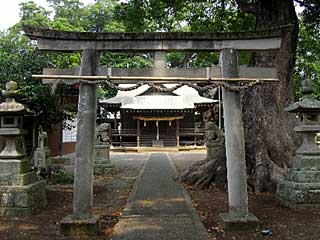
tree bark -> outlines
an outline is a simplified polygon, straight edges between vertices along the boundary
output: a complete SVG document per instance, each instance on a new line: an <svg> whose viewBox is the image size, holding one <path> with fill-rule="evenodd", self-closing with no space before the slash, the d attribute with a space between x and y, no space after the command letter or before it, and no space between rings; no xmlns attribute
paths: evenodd
<svg viewBox="0 0 320 240"><path fill-rule="evenodd" d="M255 191L274 190L277 181L286 174L286 170L290 165L290 159L294 152L296 139L293 129L295 122L294 116L288 114L283 109L287 104L293 100L293 91L291 77L295 60L298 32L298 22L294 7L292 0L261 0L256 2L256 29L271 28L292 24L292 31L284 32L282 39L280 51L274 52L264 52L256 53L254 58L253 65L263 67L276 67L278 76L280 83L277 85L264 85L253 88L242 93L243 116L245 132L246 152L246 157L248 174Z"/></svg>
<svg viewBox="0 0 320 240"><path fill-rule="evenodd" d="M276 85L269 85L257 86L242 92L241 97L243 112L243 118L245 133L245 142L248 183L252 190L258 192L266 190L273 191L277 181L285 175L287 169L290 165L290 158L293 154L295 149L297 139L293 132L293 128L295 124L295 118L284 111L283 109L287 104L293 100L292 82L291 77L295 60L298 32L298 22L294 7L293 0L263 0L255 1L237 0L239 11L250 13L256 15L256 29L269 28L278 28L279 26L292 25L292 31L284 32L280 50L273 52L263 52L255 53L251 66L276 67L280 83ZM198 186L205 187L209 185L212 180L225 178L220 175L226 173L220 169L225 169L225 159L214 159L210 160L206 159L197 163L184 172L181 173L179 177L182 181L189 183L194 183ZM199 186L199 181L202 182Z"/></svg>

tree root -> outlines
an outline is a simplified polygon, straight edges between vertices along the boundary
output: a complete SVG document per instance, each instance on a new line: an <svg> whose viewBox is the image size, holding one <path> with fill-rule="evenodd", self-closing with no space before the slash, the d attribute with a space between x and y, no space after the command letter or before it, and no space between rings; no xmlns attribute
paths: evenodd
<svg viewBox="0 0 320 240"><path fill-rule="evenodd" d="M224 146L218 150L216 155L214 159L205 159L197 162L187 168L178 175L176 179L184 183L189 185L193 185L197 189L204 189L210 186L212 182L216 182L225 183L226 179L226 167L225 150Z"/></svg>

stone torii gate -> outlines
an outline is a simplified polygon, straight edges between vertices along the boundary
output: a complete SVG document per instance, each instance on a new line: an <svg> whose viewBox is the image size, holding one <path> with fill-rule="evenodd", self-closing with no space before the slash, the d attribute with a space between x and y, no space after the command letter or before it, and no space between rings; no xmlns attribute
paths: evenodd
<svg viewBox="0 0 320 240"><path fill-rule="evenodd" d="M91 33L65 32L24 27L25 34L37 42L39 50L43 51L82 52L80 72L79 79L96 80L104 77L93 77L98 75L99 57L101 51L142 51L146 52L161 51L220 51L222 81L228 79L240 83L237 50L257 51L262 50L274 50L280 48L282 32L290 29L284 29L242 33L226 33L222 34L210 33ZM96 234L98 230L99 217L92 214L94 142L96 118L97 96L97 85L82 81L80 85L78 108L78 127L76 149L74 193L73 202L73 213L61 221L60 229L62 234ZM223 87L223 100L225 132L226 138L228 188L229 206L229 213L221 215L226 224L239 223L244 224L258 221L253 215L248 212L248 202L246 176L246 170L242 113L239 93ZM158 79L144 78L125 78L108 76L104 79L120 81L126 79L136 81L141 80L154 81ZM178 78L161 78L157 81L178 81ZM197 82L208 82L208 78L202 79L198 78ZM77 76L69 76L69 79L77 79ZM186 80L197 80L192 78ZM57 78L56 75L50 78Z"/></svg>

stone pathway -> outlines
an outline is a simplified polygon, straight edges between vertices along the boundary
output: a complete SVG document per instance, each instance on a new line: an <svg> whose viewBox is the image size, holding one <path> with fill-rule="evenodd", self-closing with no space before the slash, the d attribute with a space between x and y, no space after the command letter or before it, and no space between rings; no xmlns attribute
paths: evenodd
<svg viewBox="0 0 320 240"><path fill-rule="evenodd" d="M209 236L192 206L191 201L184 188L173 179L176 173L166 153L151 153L138 180L137 180L126 207L119 222L115 228L114 234L112 239L117 240L183 240L208 240Z"/></svg>

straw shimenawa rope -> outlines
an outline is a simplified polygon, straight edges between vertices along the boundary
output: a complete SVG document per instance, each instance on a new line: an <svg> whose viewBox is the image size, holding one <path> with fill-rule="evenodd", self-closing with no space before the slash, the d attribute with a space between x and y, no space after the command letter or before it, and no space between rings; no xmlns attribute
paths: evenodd
<svg viewBox="0 0 320 240"><path fill-rule="evenodd" d="M114 89L122 91L131 91L137 89L143 85L147 85L161 92L172 92L185 85L193 88L199 91L206 91L218 87L222 87L230 91L239 92L253 87L256 85L261 84L261 81L257 79L248 83L241 83L241 85L231 84L224 82L218 81L220 82L214 82L210 81L209 85L204 86L200 86L194 83L184 81L172 87L168 88L158 84L152 82L142 81L137 83L133 86L127 87L120 87L116 84L109 80L98 80L94 81L84 80L76 80L72 81L72 83L101 84L105 84ZM51 89L53 94L56 89L58 84L61 84L65 82L60 79L53 81Z"/></svg>

